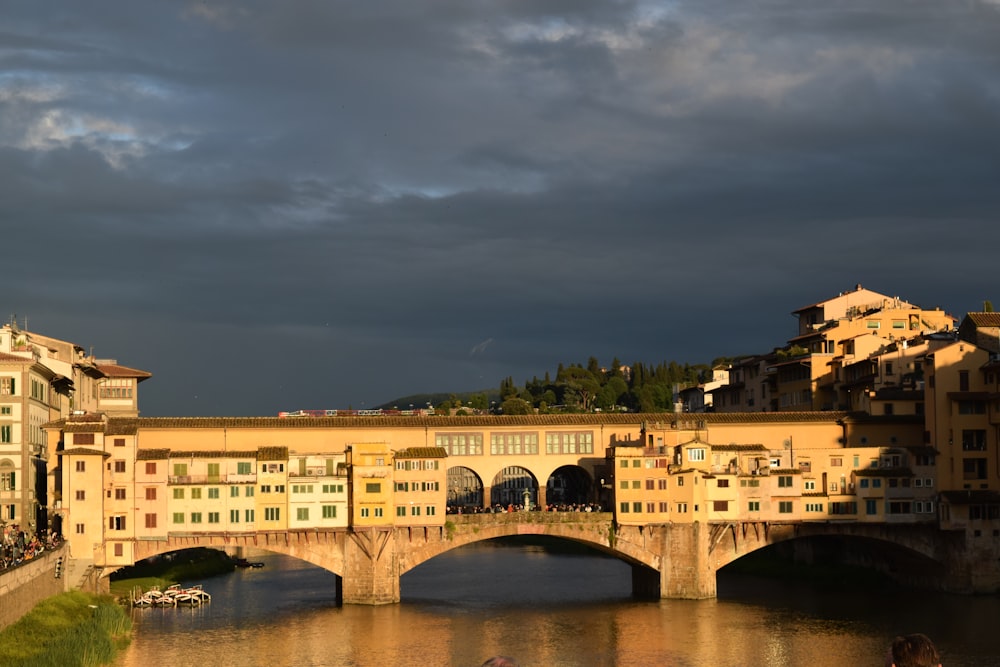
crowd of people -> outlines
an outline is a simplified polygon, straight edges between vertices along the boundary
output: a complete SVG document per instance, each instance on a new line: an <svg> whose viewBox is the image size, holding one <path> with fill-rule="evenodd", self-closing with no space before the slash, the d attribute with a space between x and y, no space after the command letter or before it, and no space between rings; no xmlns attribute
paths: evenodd
<svg viewBox="0 0 1000 667"><path fill-rule="evenodd" d="M41 553L47 548L53 548L58 545L58 537L51 534L44 539L35 534L28 533L18 524L4 525L0 542L0 570L17 566Z"/></svg>
<svg viewBox="0 0 1000 667"><path fill-rule="evenodd" d="M523 512L526 507L522 504L509 504L505 505L497 503L489 507L483 507L475 505L448 505L447 514L489 514ZM530 507L530 511L561 512L599 512L606 511L600 503L587 502L589 503L553 503L542 506L534 505Z"/></svg>

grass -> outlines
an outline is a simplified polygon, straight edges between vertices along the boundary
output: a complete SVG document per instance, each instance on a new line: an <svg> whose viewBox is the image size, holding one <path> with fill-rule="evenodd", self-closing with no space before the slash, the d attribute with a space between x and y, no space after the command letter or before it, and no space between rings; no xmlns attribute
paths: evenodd
<svg viewBox="0 0 1000 667"><path fill-rule="evenodd" d="M118 605L111 596L98 596L78 591L73 591L48 598L40 603L30 612L0 633L0 664L9 667L92 667L111 664L119 651L129 644L132 625L127 610Z"/></svg>

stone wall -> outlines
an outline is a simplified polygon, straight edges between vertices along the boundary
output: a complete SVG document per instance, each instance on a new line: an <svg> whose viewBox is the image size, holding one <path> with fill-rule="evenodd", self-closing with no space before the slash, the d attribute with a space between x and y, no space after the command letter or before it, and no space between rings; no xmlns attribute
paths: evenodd
<svg viewBox="0 0 1000 667"><path fill-rule="evenodd" d="M27 613L37 604L44 599L63 592L64 588L64 579L55 577L56 560L66 554L65 549L61 548L54 551L46 551L25 563L17 567L0 571L0 629L6 628Z"/></svg>

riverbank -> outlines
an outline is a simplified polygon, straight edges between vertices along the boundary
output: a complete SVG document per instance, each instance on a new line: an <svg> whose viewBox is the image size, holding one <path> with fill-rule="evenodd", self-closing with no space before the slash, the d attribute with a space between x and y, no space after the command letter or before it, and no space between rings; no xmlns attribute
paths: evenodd
<svg viewBox="0 0 1000 667"><path fill-rule="evenodd" d="M93 667L111 664L115 658L130 642L132 625L128 612L110 596L98 596L78 591L72 591L47 598L34 607L30 612L0 633L0 665L7 667Z"/></svg>
<svg viewBox="0 0 1000 667"><path fill-rule="evenodd" d="M110 578L110 593L120 599L127 599L135 586L146 592L154 587L164 590L170 585L197 579L202 579L232 572L236 569L236 560L227 554L216 549L199 547L170 553L123 568L112 574Z"/></svg>

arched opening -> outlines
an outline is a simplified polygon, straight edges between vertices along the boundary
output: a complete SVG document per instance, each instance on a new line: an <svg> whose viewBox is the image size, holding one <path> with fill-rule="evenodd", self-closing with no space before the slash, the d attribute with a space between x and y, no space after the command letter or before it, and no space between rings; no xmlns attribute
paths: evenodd
<svg viewBox="0 0 1000 667"><path fill-rule="evenodd" d="M574 509L592 504L597 500L594 493L593 481L587 471L578 466L566 465L555 470L549 477L546 483L546 504L553 509Z"/></svg>
<svg viewBox="0 0 1000 667"><path fill-rule="evenodd" d="M484 487L481 479L473 470L462 466L456 466L448 469L447 484L447 509L448 513L463 512L472 512L481 510L484 506Z"/></svg>
<svg viewBox="0 0 1000 667"><path fill-rule="evenodd" d="M490 501L493 508L524 509L536 509L538 502L538 486L537 481L531 472L521 466L509 466L502 469L494 478L490 488Z"/></svg>

